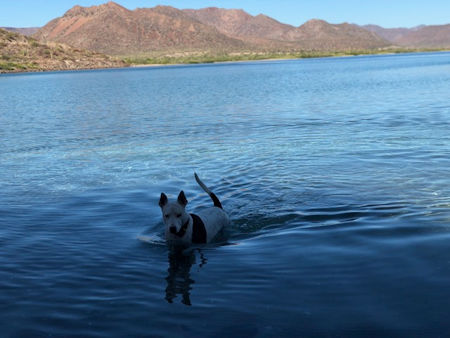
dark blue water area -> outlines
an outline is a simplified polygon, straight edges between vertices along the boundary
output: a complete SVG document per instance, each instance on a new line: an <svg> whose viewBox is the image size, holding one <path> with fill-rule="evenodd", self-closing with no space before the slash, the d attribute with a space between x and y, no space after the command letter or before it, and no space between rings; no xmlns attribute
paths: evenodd
<svg viewBox="0 0 450 338"><path fill-rule="evenodd" d="M0 75L0 326L4 337L78 336L245 337L445 337L450 335L450 173L450 53L412 54L200 65L14 75ZM220 198L232 221L227 240L173 254L166 245L158 198L163 191L172 199L184 189L190 213L212 204L193 178L194 170Z"/></svg>

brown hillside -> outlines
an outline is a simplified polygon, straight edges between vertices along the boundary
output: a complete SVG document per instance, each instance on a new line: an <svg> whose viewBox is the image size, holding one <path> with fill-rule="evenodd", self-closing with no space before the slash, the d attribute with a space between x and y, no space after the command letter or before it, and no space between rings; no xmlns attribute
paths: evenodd
<svg viewBox="0 0 450 338"><path fill-rule="evenodd" d="M397 40L397 43L402 46L409 46L421 48L450 48L450 24L446 25L424 26L416 30L411 31Z"/></svg>
<svg viewBox="0 0 450 338"><path fill-rule="evenodd" d="M216 28L221 32L230 36L241 38L255 38L262 39L283 40L283 36L295 27L283 24L267 16L261 14L257 16L253 16L242 10L234 9L227 10L214 7L197 10L188 9L183 11L203 23Z"/></svg>
<svg viewBox="0 0 450 338"><path fill-rule="evenodd" d="M446 48L450 47L450 25L442 25L426 26L424 25L411 28L385 28L375 25L366 25L361 27L373 32L398 46L414 48Z"/></svg>
<svg viewBox="0 0 450 338"><path fill-rule="evenodd" d="M85 8L77 6L66 12L64 16L51 21L34 35L38 40L63 42L76 47L92 50L112 55L122 55L143 54L156 51L205 50L213 49L233 50L243 48L244 44L242 41L225 36L216 29L199 22L181 11L171 7L160 6L148 9L138 9L131 11L113 2L108 2L107 4Z"/></svg>
<svg viewBox="0 0 450 338"><path fill-rule="evenodd" d="M215 54L248 51L257 52L271 50L281 52L308 50L328 51L358 49L369 49L389 46L387 42L375 34L357 26L348 24L334 25L318 20L312 20L297 28L277 21L264 15L253 16L242 10L229 10L212 7L198 10L181 10L166 6L159 6L152 8L142 8L131 11L113 2L98 6L86 7L75 6L61 17L51 21L34 35L38 40L62 42L76 47L113 55L132 56L151 54L156 52L168 54L182 52L203 52Z"/></svg>
<svg viewBox="0 0 450 338"><path fill-rule="evenodd" d="M329 50L369 49L385 47L391 44L377 35L358 26L344 23L336 25L328 23L322 20L310 20L298 28L290 25L283 24L271 18L264 15L252 16L242 10L236 10L222 9L213 7L199 10L184 10L191 16L208 25L213 26L223 33L244 40L258 43L258 45L301 50Z"/></svg>
<svg viewBox="0 0 450 338"><path fill-rule="evenodd" d="M63 44L53 43L41 43L32 38L16 33L0 29L0 72L29 71L58 70L83 69L121 67L127 66L124 62L116 60L108 56L88 51L76 49Z"/></svg>
<svg viewBox="0 0 450 338"><path fill-rule="evenodd" d="M313 19L288 33L285 39L292 41L296 41L305 48L319 50L339 50L362 49L371 49L385 47L391 45L386 41L375 34L355 25L346 23L340 24L331 24L322 20Z"/></svg>
<svg viewBox="0 0 450 338"><path fill-rule="evenodd" d="M392 42L393 43L398 43L399 39L411 32L411 31L417 29L415 28L384 28L380 26L376 25L363 25L365 26L360 26L363 28L374 33L388 41Z"/></svg>

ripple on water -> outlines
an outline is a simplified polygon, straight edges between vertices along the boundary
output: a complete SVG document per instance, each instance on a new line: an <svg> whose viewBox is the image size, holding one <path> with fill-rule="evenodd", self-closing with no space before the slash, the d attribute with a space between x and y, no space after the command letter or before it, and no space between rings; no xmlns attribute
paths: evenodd
<svg viewBox="0 0 450 338"><path fill-rule="evenodd" d="M439 336L448 330L450 267L448 260L450 232L448 100L449 83L449 53L318 59L273 62L3 76L0 82L0 127L1 140L0 203L0 289L2 333L6 336L230 336L427 336ZM173 199L183 188L193 213L212 203L192 178L195 170L221 199L232 220L228 242L192 248L177 256L165 246L158 198L163 190Z"/></svg>

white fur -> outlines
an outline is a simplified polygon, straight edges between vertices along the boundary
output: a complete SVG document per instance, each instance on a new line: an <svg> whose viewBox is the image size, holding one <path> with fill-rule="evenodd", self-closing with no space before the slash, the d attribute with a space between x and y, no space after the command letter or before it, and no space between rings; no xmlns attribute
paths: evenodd
<svg viewBox="0 0 450 338"><path fill-rule="evenodd" d="M196 213L202 220L205 225L206 230L207 234L207 243L211 242L217 235L220 231L230 224L230 221L228 216L224 210L217 207L212 207L203 210Z"/></svg>

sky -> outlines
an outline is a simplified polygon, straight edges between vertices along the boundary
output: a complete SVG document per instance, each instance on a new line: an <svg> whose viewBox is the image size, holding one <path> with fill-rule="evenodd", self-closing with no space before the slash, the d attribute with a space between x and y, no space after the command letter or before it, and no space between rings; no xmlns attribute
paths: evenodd
<svg viewBox="0 0 450 338"><path fill-rule="evenodd" d="M297 26L313 18L326 20L331 23L337 23L348 22L362 25L367 24L376 24L386 28L401 27L414 27L422 24L431 25L450 24L450 0L312 0L160 0L115 0L121 5L129 9L134 9L140 7L153 7L157 5L169 5L180 9L191 8L217 7L224 8L238 8L243 9L252 15L265 14L281 22ZM75 5L88 6L97 5L107 2L106 0L0 0L0 27L39 27L44 25L49 21L62 15Z"/></svg>

